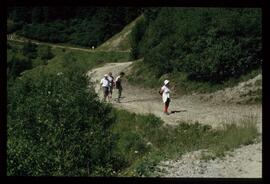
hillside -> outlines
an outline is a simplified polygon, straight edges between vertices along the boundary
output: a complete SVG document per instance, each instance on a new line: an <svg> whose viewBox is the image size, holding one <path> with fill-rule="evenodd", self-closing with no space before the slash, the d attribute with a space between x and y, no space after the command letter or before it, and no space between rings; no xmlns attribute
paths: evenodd
<svg viewBox="0 0 270 184"><path fill-rule="evenodd" d="M136 59L139 58L144 58L141 62L135 63L133 71L129 79L134 85L139 84L135 81L141 81L140 86L149 87L158 87L165 78L169 78L172 82L178 93L189 93L193 91L208 92L212 92L217 90L230 83L261 68L262 60L262 39L261 10L254 8L239 9L237 8L182 8L164 7L162 8L155 8L144 11L144 17L135 26L131 34L131 56Z"/></svg>
<svg viewBox="0 0 270 184"><path fill-rule="evenodd" d="M130 51L131 47L130 42L130 34L133 28L137 22L141 19L142 19L142 16L140 16L137 18L129 24L128 25L124 27L124 29L120 32L116 34L111 38L106 41L97 48L97 50L102 50L109 51L113 50L114 51Z"/></svg>
<svg viewBox="0 0 270 184"><path fill-rule="evenodd" d="M198 150L194 152L189 152L172 160L163 159L154 169L155 172L151 172L150 176L173 177L253 177L257 178L262 176L261 166L262 158L262 146L261 142L262 124L262 106L259 104L239 105L238 103L242 101L245 102L247 97L253 98L249 93L249 89L255 88L256 89L262 87L255 83L260 80L260 75L253 79L249 80L244 83L239 83L239 85L233 88L227 88L212 94L202 94L184 95L176 98L172 93L172 101L170 107L171 114L167 116L162 113L162 101L158 93L152 90L140 88L129 84L125 79L124 84L123 98L119 104L112 100L113 106L120 109L124 109L137 114L153 114L163 120L165 125L169 125L170 128L175 129L185 122L192 124L208 125L214 129L223 129L228 125L232 124L240 126L247 126L251 122L256 124L256 128L260 134L258 140L255 144L249 144L235 150L233 149L225 153L225 158L217 158L211 154L211 150ZM92 82L96 83L95 88L96 93L99 94L100 99L102 99L102 93L99 85L99 81L105 73L111 72L116 75L121 71L127 72L133 69L131 67L132 62L125 62L121 63L109 63L101 67L88 71L87 75L91 77ZM212 95L211 100L202 100L202 95ZM241 139L247 135L243 132L239 132ZM229 144L233 143L235 138L229 137ZM234 95L238 93L241 94L247 94L246 97ZM232 99L225 95L230 93L234 98ZM203 159L207 156L214 159L208 160ZM113 94L113 98L116 98L117 94ZM245 89L246 84L249 88ZM158 171L162 168L164 171ZM233 132L233 137L236 136Z"/></svg>
<svg viewBox="0 0 270 184"><path fill-rule="evenodd" d="M38 21L32 16L49 9L45 7L41 10L37 8L29 8L27 16L21 16L24 21L11 30L23 29L23 36L8 35L7 63L8 83L7 126L8 137L7 148L7 175L32 176L86 176L143 177L147 176L158 177L247 177L262 178L262 152L262 77L260 69L261 55L259 22L260 12L253 9L240 9L162 8L144 8L143 15L131 20L127 10L124 16L113 16L118 20L125 19L110 35L105 32L111 29L97 30L100 46L93 50L87 48L94 33L86 39L87 31L81 30L72 35L76 41L86 40L84 47L75 46L68 42L55 43L46 33L42 39L38 32L44 30L70 32L68 24L84 26L94 20L80 20L63 20L67 15L59 13L53 8L51 14L59 16L57 21L50 16L50 23L44 23L46 16L42 15ZM109 102L102 102L103 93L100 87L100 81L104 74L112 72L115 78L123 70L126 74L123 79L123 95L120 103L116 103L117 89L113 93L113 100ZM157 90L163 85L164 78L171 80L171 101L168 115L163 113L163 102ZM108 25L105 18L121 9L101 8L96 26ZM21 8L11 11L9 25L17 24L18 15L25 15ZM75 16L92 15L97 11L88 12L89 9L78 8ZM110 26L116 20L111 19ZM237 73L229 73L236 69ZM240 18L234 23L235 17Z"/></svg>
<svg viewBox="0 0 270 184"><path fill-rule="evenodd" d="M18 35L37 40L45 42L58 43L64 43L87 47L98 46L124 28L129 23L141 14L141 9L132 7L65 7L47 7L43 6L37 7L25 7L11 7L8 12L8 33L16 32Z"/></svg>

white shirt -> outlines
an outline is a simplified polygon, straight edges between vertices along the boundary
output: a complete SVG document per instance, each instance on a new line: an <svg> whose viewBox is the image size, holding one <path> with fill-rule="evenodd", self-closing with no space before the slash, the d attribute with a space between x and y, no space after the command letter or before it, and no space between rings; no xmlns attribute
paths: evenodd
<svg viewBox="0 0 270 184"><path fill-rule="evenodd" d="M109 87L109 83L108 79L106 79L104 78L106 77L102 78L100 84L102 84L102 87Z"/></svg>
<svg viewBox="0 0 270 184"><path fill-rule="evenodd" d="M109 82L109 85L112 86L113 82L113 77L109 76L107 78Z"/></svg>
<svg viewBox="0 0 270 184"><path fill-rule="evenodd" d="M170 98L170 91L168 87L164 85L161 89L163 91L162 96L162 97L164 104L167 100L167 98Z"/></svg>

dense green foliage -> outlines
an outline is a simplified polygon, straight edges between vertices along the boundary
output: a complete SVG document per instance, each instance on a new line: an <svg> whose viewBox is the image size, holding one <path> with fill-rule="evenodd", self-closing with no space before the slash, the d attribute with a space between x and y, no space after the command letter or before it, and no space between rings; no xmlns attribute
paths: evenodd
<svg viewBox="0 0 270 184"><path fill-rule="evenodd" d="M39 45L39 46L30 42L27 42L21 45L12 44L8 43L7 46L7 73L8 79L15 78L20 75L23 71L31 69L38 66L47 64L48 60L52 59L54 56L51 50L51 46L43 46Z"/></svg>
<svg viewBox="0 0 270 184"><path fill-rule="evenodd" d="M104 52L87 52L57 49L53 47L52 51L55 56L47 65L42 65L27 71L19 77L8 78L8 107L7 120L8 131L7 167L8 175L24 175L38 176L42 175L69 176L109 176L115 174L114 170L119 170L123 165L124 161L123 156L114 151L116 136L111 132L110 128L111 124L115 123L115 115L112 111L110 106L100 103L93 89L89 87L89 80L84 74L89 68L103 63L106 61L117 61L123 59L128 58L128 54L124 53ZM27 58L22 52L29 53L29 57L36 54L37 58L47 57L47 51L51 49L46 46L42 45L37 46L30 43L22 44L15 42L8 42L8 56L18 55Z"/></svg>
<svg viewBox="0 0 270 184"><path fill-rule="evenodd" d="M22 25L20 23L16 23L13 21L8 19L7 22L7 34L12 33L22 28Z"/></svg>
<svg viewBox="0 0 270 184"><path fill-rule="evenodd" d="M140 8L124 7L31 7L14 7L9 9L8 14L9 18L15 22L19 23L23 23L23 27L19 34L28 38L36 39L42 41L58 43L69 43L84 46L94 46L96 47L117 33L122 29L130 22L134 20L140 14L141 10Z"/></svg>
<svg viewBox="0 0 270 184"><path fill-rule="evenodd" d="M111 175L114 168L115 162L119 160L110 151L114 145L114 138L110 131L109 127L115 122L115 117L111 112L111 107L100 103L93 89L88 89L88 84L89 80L81 73L81 68L74 65L74 58L67 57L64 59L71 61L65 61L67 70L63 73L50 74L44 70L38 73L33 77L31 73L15 80L13 84L8 86L8 175L62 175L66 176L103 175Z"/></svg>
<svg viewBox="0 0 270 184"><path fill-rule="evenodd" d="M137 23L132 33L132 57L137 58L144 57L142 68L148 68L149 72L153 73L155 78L159 79L164 74L181 72L186 74L188 79L200 81L209 81L215 83L221 82L233 77L237 77L261 66L262 56L261 29L261 11L258 9L239 9L217 8L156 8L154 9L145 10L144 15L144 19Z"/></svg>

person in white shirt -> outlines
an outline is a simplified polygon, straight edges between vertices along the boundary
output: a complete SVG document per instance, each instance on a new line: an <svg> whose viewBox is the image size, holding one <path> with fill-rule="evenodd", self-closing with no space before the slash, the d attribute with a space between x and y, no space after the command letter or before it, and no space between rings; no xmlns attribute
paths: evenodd
<svg viewBox="0 0 270 184"><path fill-rule="evenodd" d="M106 74L105 73L104 78L101 79L100 84L103 89L103 92L104 96L103 101L106 101L107 96L108 98L109 90L109 84L108 75Z"/></svg>
<svg viewBox="0 0 270 184"><path fill-rule="evenodd" d="M115 86L117 90L118 88L118 95L117 102L120 103L120 100L123 88L122 87L122 79L121 81L122 77L126 74L124 72L120 72L120 75L116 77L115 82Z"/></svg>
<svg viewBox="0 0 270 184"><path fill-rule="evenodd" d="M112 72L109 72L108 75L107 80L108 78L109 84L109 95L108 96L109 100L111 100L113 91L114 83L114 77L112 76Z"/></svg>
<svg viewBox="0 0 270 184"><path fill-rule="evenodd" d="M164 86L162 86L159 92L162 97L163 103L165 104L164 107L164 112L163 110L164 114L165 114L169 115L168 108L171 100L170 99L170 95L169 82L170 82L169 80L165 80L164 82Z"/></svg>

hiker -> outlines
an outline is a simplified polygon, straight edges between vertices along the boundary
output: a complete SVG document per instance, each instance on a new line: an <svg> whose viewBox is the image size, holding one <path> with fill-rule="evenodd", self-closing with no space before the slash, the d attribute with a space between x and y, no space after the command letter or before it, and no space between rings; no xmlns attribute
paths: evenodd
<svg viewBox="0 0 270 184"><path fill-rule="evenodd" d="M124 72L120 72L119 76L116 77L115 82L115 88L118 89L118 95L117 102L120 103L121 93L122 95L122 90L123 90L121 82L122 78L125 74Z"/></svg>
<svg viewBox="0 0 270 184"><path fill-rule="evenodd" d="M170 102L170 93L169 84L169 80L166 80L165 79L164 84L160 90L159 89L159 94L162 95L162 98L164 105L165 103L164 108L164 112L163 110L164 114L170 115L169 114L168 109Z"/></svg>
<svg viewBox="0 0 270 184"><path fill-rule="evenodd" d="M109 84L108 75L106 74L105 73L104 78L101 79L100 84L103 89L103 93L104 95L103 100L105 103L107 96L108 98L109 90Z"/></svg>
<svg viewBox="0 0 270 184"><path fill-rule="evenodd" d="M112 76L112 72L109 72L108 74L108 78L107 76L109 83L109 96L108 94L109 102L111 100L113 91L114 83L114 77Z"/></svg>

